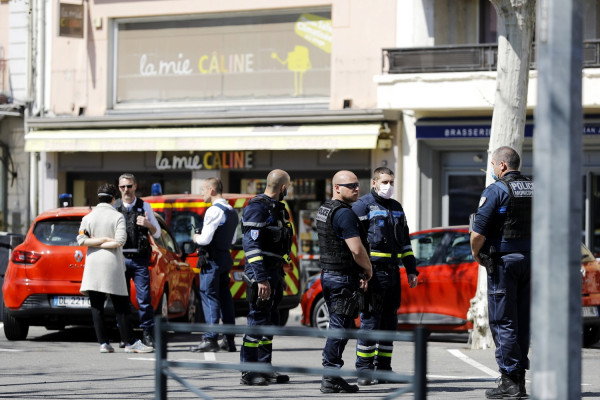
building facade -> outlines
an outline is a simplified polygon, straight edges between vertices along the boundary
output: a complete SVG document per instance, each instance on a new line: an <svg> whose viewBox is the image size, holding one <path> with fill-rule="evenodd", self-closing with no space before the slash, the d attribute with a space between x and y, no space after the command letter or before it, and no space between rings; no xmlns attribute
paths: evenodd
<svg viewBox="0 0 600 400"><path fill-rule="evenodd" d="M112 1L97 0L23 1L1 0L0 4L0 57L9 68L0 77L2 94L11 88L11 105L0 121L0 144L7 142L12 161L0 165L1 196L3 220L14 231L39 212L57 206L59 193L72 193L75 205L93 204L95 189L100 182L114 182L122 172L132 172L140 179L140 195L150 194L151 183L160 182L165 193L199 192L202 178L221 176L228 192L260 192L269 169L281 168L291 172L295 191L289 197L296 219L330 196L329 178L340 168L355 170L366 193L372 169L384 165L396 171L396 196L405 208L411 230L451 224L465 224L484 186L490 126L496 87L497 18L489 0L377 0L377 6L357 0L275 0L200 2L192 0ZM583 152L587 241L591 244L600 224L600 178L599 59L600 6L598 0L584 0L585 67L583 85L585 120ZM530 73L527 126L523 158L523 172L532 173L533 130L537 80L534 68Z"/></svg>
<svg viewBox="0 0 600 400"><path fill-rule="evenodd" d="M293 190L288 197L297 217L301 210L313 209L330 195L329 182L335 172L345 167L356 172L367 191L372 168L384 164L396 170L399 116L389 116L377 107L377 86L372 78L381 71L381 48L395 45L395 29L377 30L382 23L393 28L396 16L396 0L384 0L376 10L360 1L252 1L200 2L191 0L106 2L61 0L56 2L40 2L37 16L47 21L39 43L44 43L44 68L38 77L44 89L37 99L38 112L27 117L24 150L31 156L31 182L38 196L31 203L31 214L57 206L60 193L72 193L74 205L94 204L97 185L103 181L115 182L122 172L132 172L138 177L141 196L150 194L152 183L161 183L164 193L199 193L201 180L212 175L224 180L227 192L261 193L267 173L274 168L286 169L293 179Z"/></svg>
<svg viewBox="0 0 600 400"><path fill-rule="evenodd" d="M401 156L397 163L402 166L402 202L412 228L427 228L437 226L467 224L469 214L476 211L480 195L485 185L489 139L496 87L496 70L498 25L495 11L488 0L410 0L402 2L404 10L398 13L396 47L382 50L384 62L383 73L375 77L378 87L378 107L387 111L393 110L401 113ZM600 167L600 118L599 73L600 3L596 0L584 0L584 47L583 90L584 130L573 134L583 134L582 158L584 189L585 230L584 239L596 253L600 253L600 199L598 194ZM533 61L530 73L527 106L527 120L523 150L522 171L530 176L533 172L532 150L535 143L534 120L537 92L537 72Z"/></svg>

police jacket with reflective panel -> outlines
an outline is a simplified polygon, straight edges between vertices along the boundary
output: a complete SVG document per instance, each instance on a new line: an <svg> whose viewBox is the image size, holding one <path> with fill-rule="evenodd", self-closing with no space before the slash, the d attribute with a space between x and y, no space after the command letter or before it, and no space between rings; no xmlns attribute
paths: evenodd
<svg viewBox="0 0 600 400"><path fill-rule="evenodd" d="M400 203L393 199L385 199L375 193L373 188L370 193L359 198L357 202L353 204L352 208L368 233L368 239L371 247L370 252L370 258L374 267L386 265L398 265L402 261L408 273L417 275L416 262L411 245L408 227L405 214Z"/></svg>
<svg viewBox="0 0 600 400"><path fill-rule="evenodd" d="M251 273L259 283L268 279L267 269L283 267L283 262L289 260L289 254L291 250L293 231L289 216L284 204L264 194L259 194L251 200L243 210L242 219L243 244L246 260L246 270L250 269Z"/></svg>

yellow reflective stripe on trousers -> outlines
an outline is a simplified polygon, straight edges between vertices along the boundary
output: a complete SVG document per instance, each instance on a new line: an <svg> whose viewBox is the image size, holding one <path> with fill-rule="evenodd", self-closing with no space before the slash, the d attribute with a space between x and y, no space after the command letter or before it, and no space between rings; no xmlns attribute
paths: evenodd
<svg viewBox="0 0 600 400"><path fill-rule="evenodd" d="M357 356L365 358L370 358L375 356L377 352L375 351L369 353L365 353L363 352L357 351Z"/></svg>
<svg viewBox="0 0 600 400"><path fill-rule="evenodd" d="M249 258L248 261L250 263L257 261L259 261L263 260L263 257L261 256L257 256L255 257Z"/></svg>
<svg viewBox="0 0 600 400"><path fill-rule="evenodd" d="M259 346L259 343L248 342L244 341L243 344L243 346L247 347L256 348Z"/></svg>
<svg viewBox="0 0 600 400"><path fill-rule="evenodd" d="M376 355L380 357L387 357L391 358L392 357L392 353L390 352L385 352L378 350L377 352L376 350Z"/></svg>
<svg viewBox="0 0 600 400"><path fill-rule="evenodd" d="M401 255L401 258L403 258L407 256L413 255L414 257L414 254L412 250L407 252L406 252Z"/></svg>
<svg viewBox="0 0 600 400"><path fill-rule="evenodd" d="M392 254L390 253L372 252L371 251L370 255L376 257L382 257L391 258L392 256Z"/></svg>
<svg viewBox="0 0 600 400"><path fill-rule="evenodd" d="M264 339L259 342L259 345L268 345L272 344L272 340L264 340Z"/></svg>

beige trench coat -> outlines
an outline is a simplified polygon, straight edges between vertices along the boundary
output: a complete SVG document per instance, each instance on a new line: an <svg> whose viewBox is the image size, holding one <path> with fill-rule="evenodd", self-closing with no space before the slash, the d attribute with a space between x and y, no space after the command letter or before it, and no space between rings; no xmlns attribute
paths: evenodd
<svg viewBox="0 0 600 400"><path fill-rule="evenodd" d="M88 247L80 292L86 295L88 290L124 296L128 296L125 274L125 261L121 247L113 249L104 249L97 247ZM99 203L90 213L83 218L77 239L80 246L86 238L95 237L111 237L123 245L126 240L126 227L123 215L107 203Z"/></svg>

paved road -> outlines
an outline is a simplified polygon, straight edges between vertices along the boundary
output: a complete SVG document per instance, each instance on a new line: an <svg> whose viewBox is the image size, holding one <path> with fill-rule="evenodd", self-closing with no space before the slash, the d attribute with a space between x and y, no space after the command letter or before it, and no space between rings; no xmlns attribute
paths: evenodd
<svg viewBox="0 0 600 400"><path fill-rule="evenodd" d="M118 348L114 354L99 354L93 330L86 328L71 328L61 332L47 331L43 328L32 328L27 340L22 342L9 342L0 332L0 398L28 399L151 399L155 397L154 354L125 354ZM428 345L428 399L482 399L486 388L493 387L496 375L493 350L469 350L466 344L466 335L449 335L433 334ZM239 372L187 369L177 369L178 373L196 387L200 387L213 399L319 399L331 397L365 399L384 399L402 385L387 384L361 388L358 394L323 395L319 390L320 376L291 374L291 383L258 388L239 385ZM323 338L276 337L274 343L275 351L273 364L320 367ZM187 361L210 360L235 363L239 362L239 353L190 353L187 348L201 339L199 334L186 335L178 334L170 338L168 358L172 360ZM583 398L600 398L600 345L583 351ZM394 348L393 367L396 372L410 374L413 368L413 350L410 343L396 342ZM198 397L174 380L168 379L168 399L194 399ZM347 365L343 368L353 370L353 353L355 342L351 340L344 354ZM290 317L290 326L299 326L297 310ZM413 394L404 394L397 398L412 398ZM239 336L236 340L239 346L242 340ZM244 319L238 319L238 323L245 323Z"/></svg>

